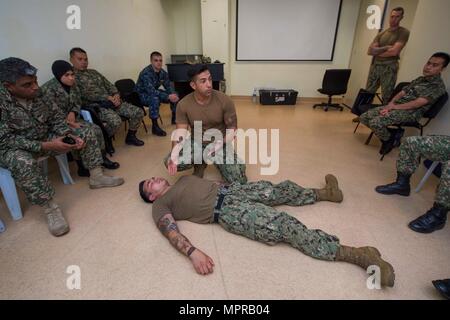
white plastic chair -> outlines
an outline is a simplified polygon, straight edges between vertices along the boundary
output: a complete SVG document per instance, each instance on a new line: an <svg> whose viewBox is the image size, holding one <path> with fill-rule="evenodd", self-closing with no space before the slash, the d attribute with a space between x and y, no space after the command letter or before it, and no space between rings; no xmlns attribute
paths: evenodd
<svg viewBox="0 0 450 320"><path fill-rule="evenodd" d="M9 209L11 216L13 220L20 220L23 216L20 204L18 197L15 183L10 171L4 168L0 168L0 188L3 194L6 204ZM55 156L58 163L61 176L64 184L75 184L70 174L69 167L66 154ZM48 157L43 157L38 159L40 165L42 165L45 174L48 174ZM0 228L1 230L1 223Z"/></svg>
<svg viewBox="0 0 450 320"><path fill-rule="evenodd" d="M419 183L415 190L416 193L418 193L421 189L425 183L431 175L435 169L439 164L439 162L438 161L434 161Z"/></svg>

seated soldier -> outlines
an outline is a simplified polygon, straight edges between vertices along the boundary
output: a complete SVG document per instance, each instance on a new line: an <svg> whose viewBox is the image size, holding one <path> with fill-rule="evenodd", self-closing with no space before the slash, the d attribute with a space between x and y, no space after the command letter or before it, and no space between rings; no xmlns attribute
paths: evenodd
<svg viewBox="0 0 450 320"><path fill-rule="evenodd" d="M98 143L93 131L87 127L71 128L67 125L64 115L56 105L45 100L39 89L36 75L37 69L25 61L18 58L8 58L0 61L0 109L1 113L0 126L0 166L10 170L17 186L22 189L31 203L43 207L46 214L49 230L55 236L60 236L69 232L69 226L57 204L52 200L55 192L38 163L37 159L42 156L55 155L75 151L79 151L81 159L91 173L89 184L91 189L120 186L125 181L121 178L104 175L101 165L103 161Z"/></svg>
<svg viewBox="0 0 450 320"><path fill-rule="evenodd" d="M163 59L161 53L154 51L150 55L151 64L141 71L136 86L136 91L138 92L141 102L150 108L150 118L152 121L152 134L159 136L166 136L166 132L158 126L158 119L160 116L160 103L170 103L172 114L171 124L176 124L176 110L179 99L178 95L174 91L171 85L167 72L162 67Z"/></svg>
<svg viewBox="0 0 450 320"><path fill-rule="evenodd" d="M378 265L381 275L380 284L393 287L395 278L393 267L381 258L379 251L372 247L355 248L341 245L338 238L322 231L309 229L295 218L284 212L280 212L271 207L280 205L301 206L321 201L341 202L343 198L342 192L338 187L337 179L332 175L326 175L326 187L322 189L304 188L288 180L276 185L267 181L239 184L223 185L194 176L183 176L172 186L163 178L152 178L139 183L139 191L143 200L153 204L152 213L154 220L160 230L177 250L188 257L199 274L205 275L213 272L214 264L213 260L190 242L179 230L176 221L185 220L201 224L218 223L227 231L271 245L284 241L309 256L328 261L343 261L355 264L365 269L372 265Z"/></svg>
<svg viewBox="0 0 450 320"><path fill-rule="evenodd" d="M129 129L125 141L127 145L141 146L145 143L137 138L136 134L144 116L144 112L141 108L122 101L119 93L116 87L109 82L106 78L94 69L88 69L88 59L86 51L80 48L73 48L70 52L70 60L74 68L77 84L80 89L83 106L92 104L100 106L100 118L106 124L106 128L110 137L114 135L120 127L122 121L121 116L129 120Z"/></svg>
<svg viewBox="0 0 450 320"><path fill-rule="evenodd" d="M96 138L102 154L103 162L102 166L108 169L116 169L120 166L118 162L113 162L106 157L105 145L102 131L100 127L94 124L89 123L85 121L80 117L81 107L81 97L79 89L76 85L73 68L67 61L58 60L53 63L52 67L52 71L55 77L47 82L41 87L44 94L44 98L47 102L56 104L66 116L66 123L72 128L88 127L94 131ZM89 177L90 175L89 171L84 166L80 158L76 160L78 167L78 175Z"/></svg>
<svg viewBox="0 0 450 320"><path fill-rule="evenodd" d="M360 116L360 122L369 127L382 142L382 146L380 150L380 154L387 154L392 150L396 141L399 141L403 133L402 129L395 130L391 130L387 127L407 122L415 122L420 120L424 114L439 97L446 93L446 89L441 77L441 73L447 66L450 60L450 56L446 53L439 52L432 55L423 68L423 75L412 82L400 92L385 106L371 109Z"/></svg>
<svg viewBox="0 0 450 320"><path fill-rule="evenodd" d="M381 194L390 195L396 194L406 196L410 196L410 178L419 166L421 158L434 161L438 161L442 163L442 172L439 185L437 189L435 201L433 207L420 217L409 223L409 228L416 232L425 233L430 233L444 228L450 208L450 136L437 136L423 136L408 137L400 148L400 155L397 164L397 177L396 181L390 184L376 187L376 191Z"/></svg>

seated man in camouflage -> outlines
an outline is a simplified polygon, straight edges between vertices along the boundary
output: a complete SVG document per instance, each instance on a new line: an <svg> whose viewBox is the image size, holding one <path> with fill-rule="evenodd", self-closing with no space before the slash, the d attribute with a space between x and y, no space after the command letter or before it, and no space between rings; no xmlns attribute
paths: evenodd
<svg viewBox="0 0 450 320"><path fill-rule="evenodd" d="M403 132L399 132L396 130L389 130L389 126L400 124L404 122L415 122L420 120L424 114L439 97L443 95L446 91L444 83L441 77L441 72L449 65L450 56L446 53L439 52L432 55L423 68L423 76L416 79L399 93L385 106L371 109L360 116L360 122L369 127L382 142L382 146L380 150L380 154L387 154L393 149L395 141L400 139Z"/></svg>
<svg viewBox="0 0 450 320"><path fill-rule="evenodd" d="M391 195L396 194L406 196L410 196L410 177L416 170L420 163L420 159L428 159L434 161L439 161L442 165L442 172L439 185L437 189L435 201L433 207L420 217L409 223L409 228L416 232L425 233L430 233L443 228L446 223L448 211L450 210L450 136L437 136L422 136L408 137L400 148L400 155L397 164L397 177L396 181L390 184L376 187L376 191L382 194Z"/></svg>
<svg viewBox="0 0 450 320"><path fill-rule="evenodd" d="M75 70L76 82L81 91L82 105L96 105L100 106L100 112L99 116L104 123L110 137L114 135L120 127L122 122L121 116L129 120L129 129L125 141L127 145L141 146L145 143L137 138L136 134L144 116L144 111L140 108L134 105L122 101L119 93L116 87L109 82L106 78L94 69L88 69L88 59L86 51L80 48L73 48L70 52L70 60Z"/></svg>
<svg viewBox="0 0 450 320"><path fill-rule="evenodd" d="M152 134L159 136L166 136L166 132L158 126L158 119L160 116L160 103L170 103L172 114L171 122L174 126L176 123L176 109L179 98L170 84L168 73L162 68L163 60L161 52L151 52L150 58L151 64L142 70L136 84L136 89L143 104L149 106L150 110L150 118L152 121Z"/></svg>
<svg viewBox="0 0 450 320"><path fill-rule="evenodd" d="M309 229L295 218L284 212L280 212L271 207L280 205L301 206L321 201L341 202L343 198L342 192L338 187L337 179L332 175L326 175L326 186L322 189L314 189L304 188L288 180L276 185L264 180L252 183L223 185L194 176L182 176L172 187L164 178L153 178L143 181L139 185L140 195L145 202L153 203L152 214L155 222L160 230L178 251L189 258L198 273L205 275L213 272L214 264L212 259L196 247L179 231L176 220L186 220L200 224L218 223L227 231L271 245L284 241L309 256L328 261L343 261L355 264L365 269L372 265L379 266L381 273L380 284L393 287L395 278L393 267L381 258L379 251L372 247L355 248L341 245L337 237L318 230Z"/></svg>
<svg viewBox="0 0 450 320"><path fill-rule="evenodd" d="M46 214L49 230L55 236L60 236L69 232L69 227L58 205L52 201L55 192L38 163L37 159L42 156L55 155L74 151L78 151L83 162L89 170L91 175L89 183L91 189L118 186L125 182L122 178L107 176L103 174L102 165L103 161L99 146L94 132L87 127L71 128L67 125L64 115L56 105L45 100L39 89L36 74L37 70L27 62L18 58L8 58L0 61L0 166L9 169L18 187L22 189L31 203L43 207ZM70 137L73 141L67 141L66 137Z"/></svg>
<svg viewBox="0 0 450 320"><path fill-rule="evenodd" d="M81 95L78 87L75 81L75 77L72 66L68 62L61 60L53 62L52 71L55 77L47 82L41 87L44 94L44 99L49 103L53 103L59 107L66 116L66 121L69 126L70 127L75 129L83 127L87 127L94 131L96 138L102 154L103 162L102 166L108 169L116 169L120 167L119 163L110 161L106 155L104 139L102 131L100 127L94 124L85 121L80 117L81 107ZM91 175L80 159L76 160L78 167L78 175L88 177Z"/></svg>

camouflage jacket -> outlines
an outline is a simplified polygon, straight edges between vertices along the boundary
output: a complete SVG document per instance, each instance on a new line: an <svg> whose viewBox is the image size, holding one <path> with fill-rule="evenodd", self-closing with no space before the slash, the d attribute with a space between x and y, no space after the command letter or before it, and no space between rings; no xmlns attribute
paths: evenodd
<svg viewBox="0 0 450 320"><path fill-rule="evenodd" d="M74 112L77 117L79 117L81 109L81 93L77 85L72 86L68 94L59 81L55 77L44 84L41 88L44 95L46 101L56 104L62 111L66 117L70 112Z"/></svg>
<svg viewBox="0 0 450 320"><path fill-rule="evenodd" d="M0 150L24 150L37 153L41 151L41 142L47 141L50 136L63 136L67 133L72 132L66 123L64 115L55 103L48 103L44 98L41 91L38 95L28 106L24 107L0 84Z"/></svg>
<svg viewBox="0 0 450 320"><path fill-rule="evenodd" d="M419 118L437 101L439 97L443 95L446 91L445 85L440 75L438 75L431 77L426 77L422 76L414 80L407 86L403 90L406 94L395 102L397 104L402 104L410 102L415 100L421 97L427 99L429 103L417 109L407 110L409 112L415 115Z"/></svg>
<svg viewBox="0 0 450 320"><path fill-rule="evenodd" d="M118 93L117 88L112 84L100 73L93 69L88 69L83 71L77 70L75 71L76 79L77 84L81 92L81 97L83 105L107 100L107 97Z"/></svg>
<svg viewBox="0 0 450 320"><path fill-rule="evenodd" d="M154 71L152 65L150 65L143 69L140 74L136 86L136 91L138 92L140 99L143 104L148 106L152 105L152 97L157 97L164 101L167 101L169 95L175 92L174 91L171 86L168 74L165 70L161 70L158 74ZM158 89L162 86L165 90Z"/></svg>

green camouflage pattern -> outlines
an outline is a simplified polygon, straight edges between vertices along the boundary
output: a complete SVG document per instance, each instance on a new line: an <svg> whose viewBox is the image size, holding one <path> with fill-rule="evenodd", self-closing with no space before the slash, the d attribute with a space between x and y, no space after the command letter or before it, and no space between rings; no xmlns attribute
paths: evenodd
<svg viewBox="0 0 450 320"><path fill-rule="evenodd" d="M416 79L409 85L403 89L406 94L395 102L397 104L404 104L415 100L422 97L428 99L429 103L419 108L410 110L391 110L387 116L380 116L380 111L383 107L373 108L360 116L360 122L367 126L373 131L375 135L383 141L388 141L391 135L387 127L392 125L396 125L405 122L412 122L419 121L423 115L439 97L446 93L446 89L440 74L432 77L420 77Z"/></svg>
<svg viewBox="0 0 450 320"><path fill-rule="evenodd" d="M205 160L212 162L219 171L225 182L230 183L238 182L243 184L247 183L246 166L236 153L234 148L230 148L229 153L224 146L224 150L217 157L223 156L221 163L215 163L213 157ZM179 162L177 166L177 172L185 171L194 168L194 162L196 165L202 163L201 156L208 144L198 144L193 139L184 141L184 146L179 155ZM195 159L194 152L195 148L202 150L202 154L200 155L200 159ZM189 148L185 148L187 144L190 144L190 156L183 157L183 150L188 150ZM171 153L169 153L164 159L164 165L168 168L168 160L170 159Z"/></svg>
<svg viewBox="0 0 450 320"><path fill-rule="evenodd" d="M388 103L392 96L396 84L399 65L398 61L391 61L382 63L376 62L372 64L370 69L367 83L366 90L372 93L376 93L379 87L381 86L382 99L384 103Z"/></svg>
<svg viewBox="0 0 450 320"><path fill-rule="evenodd" d="M82 105L98 104L103 101L107 101L107 98L118 93L118 89L105 78L105 77L95 70L91 69L88 69L83 71L77 70L75 72L77 84L81 92ZM121 126L122 121L121 116L127 118L129 121L129 130L138 130L144 116L144 111L140 108L129 103L123 102L118 108L114 109L101 108L99 115L101 121L105 123L105 128L109 135L109 136L113 136Z"/></svg>
<svg viewBox="0 0 450 320"><path fill-rule="evenodd" d="M95 135L102 151L105 149L105 144L103 135L102 131L100 127L94 124L84 121L81 117L81 93L77 85L72 86L69 93L66 92L60 83L55 77L44 84L41 88L45 96L45 100L56 104L62 111L67 117L70 112L74 112L76 116L77 122L95 132Z"/></svg>
<svg viewBox="0 0 450 320"><path fill-rule="evenodd" d="M41 143L45 141L49 141L56 137L61 137L68 133L72 133L86 141L86 147L78 152L86 167L92 169L101 166L103 160L97 140L93 131L85 127L80 129L70 129L66 123L64 114L56 104L45 100L42 92L26 106L21 105L4 87L0 85L0 109L1 113L0 126L0 166L9 169L18 187L22 189L32 204L44 205L54 196L54 190L38 164L37 159L43 156L52 156L57 154L42 150Z"/></svg>
<svg viewBox="0 0 450 320"><path fill-rule="evenodd" d="M223 202L218 219L221 226L227 231L270 245L274 245L284 241L308 256L323 260L334 261L340 245L337 237L318 230L309 229L297 219L285 212L278 211L271 207L280 205L299 206L313 204L318 200L314 189L304 188L291 181L284 181L278 184L273 184L267 180L243 184L235 183L230 185Z"/></svg>
<svg viewBox="0 0 450 320"><path fill-rule="evenodd" d="M419 136L409 137L405 139L400 148L400 154L397 163L397 171L406 175L412 175L418 167L420 163L420 159L428 159L432 161L439 161L442 165L442 173L440 178L440 182L437 188L435 202L448 209L450 209L450 136L434 135L432 136Z"/></svg>

